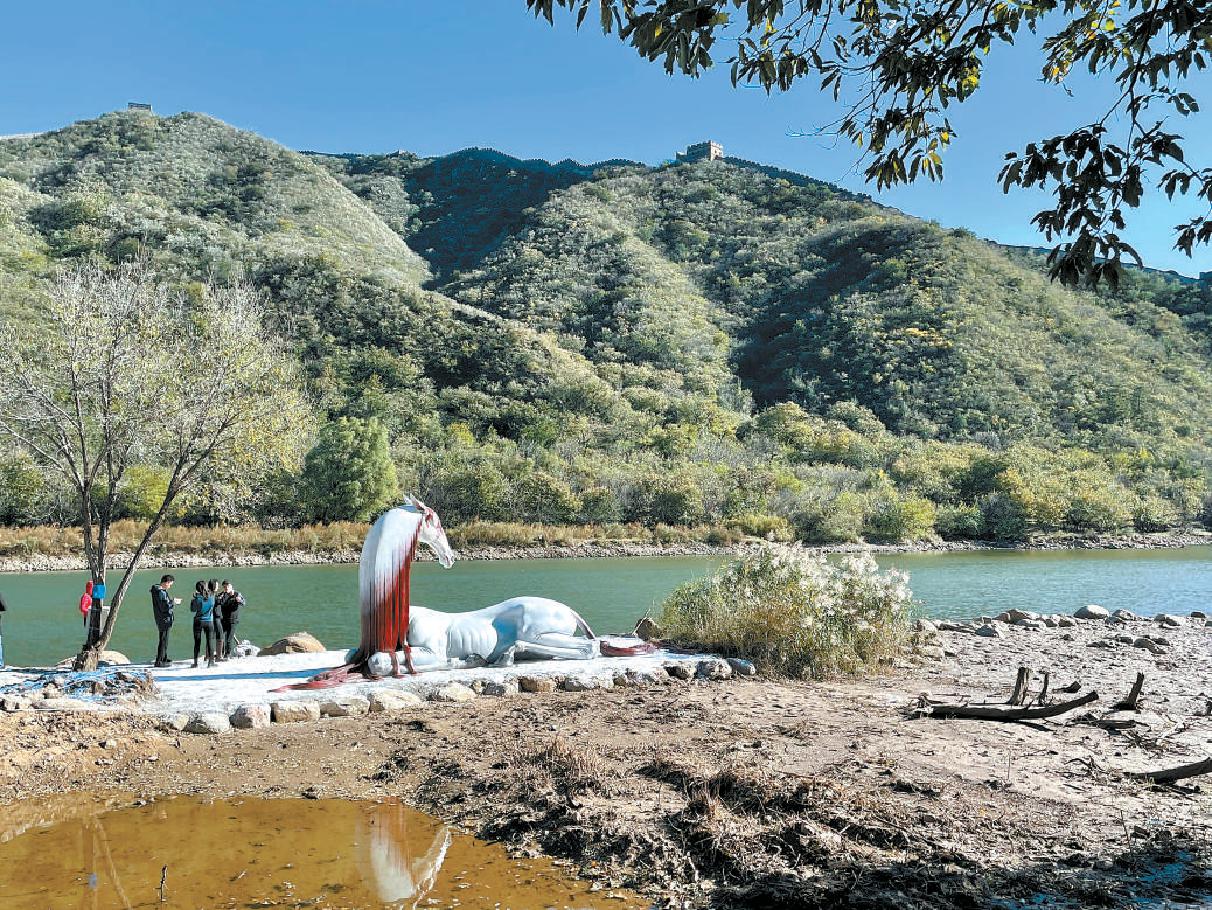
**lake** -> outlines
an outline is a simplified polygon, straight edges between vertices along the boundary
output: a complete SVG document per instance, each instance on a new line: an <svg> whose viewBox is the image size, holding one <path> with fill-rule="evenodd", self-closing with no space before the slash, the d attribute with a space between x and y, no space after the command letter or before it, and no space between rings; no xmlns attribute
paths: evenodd
<svg viewBox="0 0 1212 910"><path fill-rule="evenodd" d="M1067 613L1088 602L1150 615L1160 612L1183 613L1212 606L1212 546L1173 550L982 551L880 556L880 565L909 571L912 588L926 615L965 619L1011 608ZM475 609L522 593L551 597L574 606L599 633L626 631L679 584L712 571L725 560L717 557L663 557L519 560L458 562L448 571L433 563L419 563L413 571L413 602L442 610ZM240 636L262 645L293 631L308 630L333 649L356 644L359 637L356 566L278 566L176 570L175 594L187 602L196 578L230 578L249 602L241 612ZM11 607L3 626L6 661L17 666L52 663L77 651L84 634L76 607L85 573L0 574L0 589ZM111 645L137 662L151 660L156 639L148 592L164 570L138 572ZM181 660L192 653L190 616L184 603L174 628L170 656Z"/></svg>

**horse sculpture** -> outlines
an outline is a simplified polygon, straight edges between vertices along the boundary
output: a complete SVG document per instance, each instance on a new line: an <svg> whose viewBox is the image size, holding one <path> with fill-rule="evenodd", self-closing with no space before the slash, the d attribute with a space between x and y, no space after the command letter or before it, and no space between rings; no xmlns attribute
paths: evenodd
<svg viewBox="0 0 1212 910"><path fill-rule="evenodd" d="M516 597L479 610L461 613L445 613L410 604L410 571L420 543L428 545L445 569L452 566L455 556L436 513L415 497L407 497L402 506L388 510L374 523L364 543L359 568L361 620L361 642L349 653L345 666L321 674L293 688L316 688L338 685L358 674L372 678L399 677L401 657L410 675L422 670L453 669L486 666L509 666L518 658L587 660L599 656L629 656L654 650L647 644L620 646L599 640L582 617L567 605L542 597Z"/></svg>

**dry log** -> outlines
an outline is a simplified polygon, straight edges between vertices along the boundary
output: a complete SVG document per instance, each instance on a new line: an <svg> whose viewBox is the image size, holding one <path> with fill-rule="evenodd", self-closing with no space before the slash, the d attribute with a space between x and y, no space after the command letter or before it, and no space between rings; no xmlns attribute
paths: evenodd
<svg viewBox="0 0 1212 910"><path fill-rule="evenodd" d="M1050 671L1044 671L1043 678L1042 688L1036 699L1036 703L1041 706L1045 704L1049 689L1050 679Z"/></svg>
<svg viewBox="0 0 1212 910"><path fill-rule="evenodd" d="M1004 707L992 705L931 705L929 715L936 718L979 719L1002 721L1012 721L1041 719L1059 715L1098 700L1098 694L1092 691L1073 700L1040 707Z"/></svg>
<svg viewBox="0 0 1212 910"><path fill-rule="evenodd" d="M1113 706L1113 710L1138 710L1139 701L1145 680L1145 676L1143 672L1138 672L1135 680L1127 697L1122 701Z"/></svg>
<svg viewBox="0 0 1212 910"><path fill-rule="evenodd" d="M1195 776L1212 773L1212 757L1200 761L1168 769L1146 772L1128 772L1126 776L1131 779L1159 784L1172 783Z"/></svg>
<svg viewBox="0 0 1212 910"><path fill-rule="evenodd" d="M1019 666L1013 691L1008 701L1009 705L1022 705L1025 701L1032 675L1032 669Z"/></svg>

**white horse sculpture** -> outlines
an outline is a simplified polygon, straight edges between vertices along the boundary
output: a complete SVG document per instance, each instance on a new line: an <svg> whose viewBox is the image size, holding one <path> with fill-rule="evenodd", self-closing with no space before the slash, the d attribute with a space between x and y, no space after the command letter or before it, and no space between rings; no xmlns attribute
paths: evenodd
<svg viewBox="0 0 1212 910"><path fill-rule="evenodd" d="M346 666L317 676L303 687L337 685L359 670L373 677L399 676L401 660L411 674L419 670L456 669L488 665L507 666L519 658L587 660L603 654L615 656L643 653L652 648L642 645L626 647L600 643L584 619L567 605L542 597L516 597L473 612L445 613L409 604L411 566L420 542L430 547L445 568L452 566L455 556L436 513L415 497L407 497L403 506L387 511L374 523L363 546L359 571L362 633L360 645L349 653Z"/></svg>

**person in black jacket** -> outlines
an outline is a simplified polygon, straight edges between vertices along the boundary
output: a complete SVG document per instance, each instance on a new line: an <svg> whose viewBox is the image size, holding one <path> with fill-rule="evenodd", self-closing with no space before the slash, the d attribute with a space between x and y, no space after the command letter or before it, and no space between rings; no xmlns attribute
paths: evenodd
<svg viewBox="0 0 1212 910"><path fill-rule="evenodd" d="M169 636L174 620L174 607L181 601L170 597L168 593L175 581L174 575L167 574L161 577L161 582L151 588L153 615L157 626L159 637L157 652L154 666L162 668L172 665L167 653Z"/></svg>
<svg viewBox="0 0 1212 910"><path fill-rule="evenodd" d="M235 631L239 621L239 608L245 604L245 599L241 593L235 590L231 582L225 579L222 583L222 590L218 595L216 601L216 612L220 615L223 631L224 649L220 660L226 660L232 657L236 640Z"/></svg>
<svg viewBox="0 0 1212 910"><path fill-rule="evenodd" d="M0 620L3 620L3 615L7 610L7 604L1 592L0 595ZM0 669L4 669L5 665L2 635L0 635Z"/></svg>

